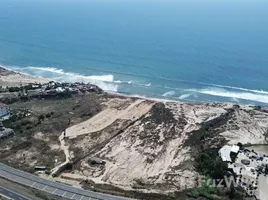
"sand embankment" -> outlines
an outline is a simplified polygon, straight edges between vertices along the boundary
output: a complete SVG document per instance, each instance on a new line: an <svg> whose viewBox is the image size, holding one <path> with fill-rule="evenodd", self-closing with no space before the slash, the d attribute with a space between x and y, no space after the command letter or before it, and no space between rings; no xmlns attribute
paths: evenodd
<svg viewBox="0 0 268 200"><path fill-rule="evenodd" d="M80 162L79 169L76 169L69 178L83 180L89 179L100 184L110 184L128 190L136 190L136 188L144 192L167 192L179 190L194 186L194 177L197 175L193 167L193 159L191 155L191 147L184 145L191 132L200 128L200 124L205 123L213 119L219 119L214 123L220 123L216 127L217 137L225 137L231 144L239 142L256 144L263 143L267 143L265 139L268 128L268 114L247 106L243 107L237 108L232 104L216 103L218 104L191 104L175 102L173 103L162 103L137 99L113 97L104 102L104 108L97 114L85 121L70 127L66 131L67 142L65 144L73 157L82 156L83 158ZM105 166L92 166L89 162L90 157L96 157L106 160ZM227 119L222 117L229 109L233 110L231 115ZM68 174L62 174L65 178L69 176Z"/></svg>
<svg viewBox="0 0 268 200"><path fill-rule="evenodd" d="M49 80L41 77L33 77L26 75L18 73L11 71L8 70L0 67L0 86L5 87L17 87L22 85L26 85L30 83L41 83L41 84L49 82Z"/></svg>

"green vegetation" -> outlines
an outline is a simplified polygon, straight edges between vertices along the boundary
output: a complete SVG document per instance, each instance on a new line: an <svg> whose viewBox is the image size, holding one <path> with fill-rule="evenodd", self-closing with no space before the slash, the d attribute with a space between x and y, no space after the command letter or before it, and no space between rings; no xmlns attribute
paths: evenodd
<svg viewBox="0 0 268 200"><path fill-rule="evenodd" d="M207 180L224 180L224 176L228 177L230 174L227 163L222 161L220 157L218 155L218 150L220 149L206 149L201 152L198 153L195 158L195 168L200 174L205 175ZM210 200L215 199L215 195L221 198L219 199L223 199L222 198L226 199L239 200L244 199L245 195L244 191L240 191L237 187L236 189L232 184L231 188L221 187L222 188L213 187L219 184L219 182L215 181L215 185L210 185L204 184L200 187L196 188L191 191L189 196L197 198L201 197ZM221 184L224 186L225 182L223 181Z"/></svg>
<svg viewBox="0 0 268 200"><path fill-rule="evenodd" d="M164 103L161 102L154 105L151 111L151 115L150 119L153 120L151 121L157 124L161 124L162 123L167 124L176 122L176 119L175 119L173 114L170 109L165 107Z"/></svg>
<svg viewBox="0 0 268 200"><path fill-rule="evenodd" d="M214 179L223 179L224 175L228 174L227 173L228 165L227 163L222 161L220 157L218 155L218 149L206 149L200 153L199 152L195 158L195 169L200 173L206 176L208 176Z"/></svg>
<svg viewBox="0 0 268 200"><path fill-rule="evenodd" d="M188 138L185 143L185 146L191 146L193 151L192 153L195 159L194 166L196 170L199 174L204 175L207 179L211 179L215 180L224 179L224 176L230 175L230 172L228 170L228 164L222 161L218 154L219 149L225 144L227 143L226 139L218 134L225 129L225 125L228 121L233 119L234 112L237 106L233 109L226 109L227 112L214 119L200 124L200 128L191 132ZM202 185L202 187L196 188L189 192L187 195L196 198L200 197L208 200L217 198L224 199L236 199L238 200L243 199L244 195L243 190L242 192L233 187L229 188L221 188L209 187L206 185ZM215 183L217 186L218 182ZM224 181L222 184L225 185Z"/></svg>
<svg viewBox="0 0 268 200"><path fill-rule="evenodd" d="M40 121L41 121L45 119L45 117L42 113L41 116L40 114L38 118L39 120Z"/></svg>
<svg viewBox="0 0 268 200"><path fill-rule="evenodd" d="M101 110L101 95L91 94L92 95L79 96L74 98L60 99L34 99L30 101L19 101L9 105L11 112L11 118L3 122L5 127L14 129L15 133L14 137L5 139L0 141L0 161L14 167L22 169L29 172L33 172L32 162L38 165L44 165L50 168L54 167L56 163L55 160L59 163L65 161L64 152L57 148L59 146L59 142L58 138L62 131L66 129L68 126L88 119L88 115L92 116ZM72 109L72 105L80 105L74 112Z"/></svg>
<svg viewBox="0 0 268 200"><path fill-rule="evenodd" d="M190 192L188 194L189 197L197 198L202 197L209 200L213 200L215 198L212 195L217 193L217 189L218 188L209 186L206 184L201 185L203 186L194 189Z"/></svg>
<svg viewBox="0 0 268 200"><path fill-rule="evenodd" d="M220 147L227 142L224 137L220 136L219 134L221 130L220 128L225 125L228 121L232 119L235 110L233 109L228 109L226 113L223 114L218 117L206 122L201 123L200 125L201 127L197 130L192 131L189 136L184 145L186 146L190 146L194 147L197 151L201 151L204 149L210 148L210 146L219 147Z"/></svg>
<svg viewBox="0 0 268 200"><path fill-rule="evenodd" d="M163 194L151 193L146 193L135 191L127 191L114 186L109 185L105 184L96 184L92 181L87 181L82 182L83 188L85 188L85 189L97 192L105 193L122 196L136 199L145 200L186 200L193 199L188 197L187 197L185 193L171 193L167 195Z"/></svg>
<svg viewBox="0 0 268 200"><path fill-rule="evenodd" d="M22 89L19 87L9 87L8 90L10 92L20 92Z"/></svg>

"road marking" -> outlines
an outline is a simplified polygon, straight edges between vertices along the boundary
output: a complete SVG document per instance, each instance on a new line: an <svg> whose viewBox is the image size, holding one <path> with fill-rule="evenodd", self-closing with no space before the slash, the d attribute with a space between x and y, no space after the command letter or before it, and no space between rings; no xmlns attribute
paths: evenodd
<svg viewBox="0 0 268 200"><path fill-rule="evenodd" d="M85 200L83 199L89 200L87 199L95 200L95 198L91 198L83 196L82 196L80 192L85 190L74 188L77 193L76 195L75 192L70 192L67 189L63 190L57 189L57 185L61 186L63 184L61 184L51 181L41 178L39 178L35 176L25 172L20 172L20 171L13 168L0 163L0 177L4 177L11 181L19 183L23 185L27 185L31 187L36 188L41 191L46 189L44 187L46 186L53 191L53 193L49 192L49 193L53 194L57 192L57 190L60 191L56 194L59 194L59 192L69 192L69 193L66 194L72 195L73 193L72 199L76 198L74 197L76 196L80 196L79 200ZM109 198L110 200L110 195L106 195L104 194L108 200ZM40 179L42 181L48 182L45 184L42 182L39 183ZM16 193L19 196L23 197L25 196L18 194L20 193ZM30 200L29 198L25 197L24 199ZM16 192L11 191L14 195L15 193ZM126 200L129 198L121 198ZM51 184L52 186L49 185ZM42 185L42 190L41 188Z"/></svg>
<svg viewBox="0 0 268 200"><path fill-rule="evenodd" d="M66 193L66 190L62 196L63 198Z"/></svg>
<svg viewBox="0 0 268 200"><path fill-rule="evenodd" d="M3 194L0 194L0 199L4 198L8 200L14 200L12 198Z"/></svg>
<svg viewBox="0 0 268 200"><path fill-rule="evenodd" d="M43 191L48 187L46 186L41 190Z"/></svg>
<svg viewBox="0 0 268 200"><path fill-rule="evenodd" d="M30 186L32 187L37 183L35 182Z"/></svg>
<svg viewBox="0 0 268 200"><path fill-rule="evenodd" d="M56 188L52 194L54 194L57 190Z"/></svg>

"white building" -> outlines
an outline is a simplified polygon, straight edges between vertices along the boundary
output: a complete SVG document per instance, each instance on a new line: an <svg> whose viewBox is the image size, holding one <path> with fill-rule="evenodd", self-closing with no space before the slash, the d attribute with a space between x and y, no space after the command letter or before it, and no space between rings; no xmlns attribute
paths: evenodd
<svg viewBox="0 0 268 200"><path fill-rule="evenodd" d="M232 147L233 146L226 145L224 146L219 150L219 154L223 161L231 162L232 161L230 155Z"/></svg>
<svg viewBox="0 0 268 200"><path fill-rule="evenodd" d="M237 154L239 150L239 146L235 145L232 146L226 145L224 146L219 150L219 154L223 161L231 162L232 161L231 158L231 152L234 153L236 153Z"/></svg>
<svg viewBox="0 0 268 200"><path fill-rule="evenodd" d="M9 115L9 110L7 106L7 105L0 103L0 118L1 118L5 117Z"/></svg>

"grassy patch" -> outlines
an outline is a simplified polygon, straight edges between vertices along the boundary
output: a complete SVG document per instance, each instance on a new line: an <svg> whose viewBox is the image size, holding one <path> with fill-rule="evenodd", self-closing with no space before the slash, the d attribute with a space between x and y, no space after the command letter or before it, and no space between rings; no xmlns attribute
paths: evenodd
<svg viewBox="0 0 268 200"><path fill-rule="evenodd" d="M79 123L98 113L101 109L101 95L91 94L90 95L80 96L70 98L56 99L36 99L28 101L19 101L11 105L10 106L12 117L8 120L4 121L4 125L15 130L15 136L4 140L0 140L0 161L8 163L11 165L21 169L27 168L30 172L32 167L31 167L29 162L50 167L54 167L56 158L60 162L65 159L63 151L57 150L57 145L59 145L58 137L65 129L74 124ZM22 151L28 152L31 157L24 159L17 157L22 154ZM44 137L39 139L34 137L40 131ZM56 145L56 150L51 149L53 145ZM20 154L16 153L20 151Z"/></svg>
<svg viewBox="0 0 268 200"><path fill-rule="evenodd" d="M109 194L122 196L136 199L147 200L183 200L190 199L192 198L188 198L185 193L174 193L166 194L146 193L141 192L137 191L127 191L117 187L106 184L95 184L94 182L90 181L86 181L82 183L82 184L85 189L97 192L107 193Z"/></svg>
<svg viewBox="0 0 268 200"><path fill-rule="evenodd" d="M223 126L230 120L231 120L235 111L234 109L227 109L227 112L214 119L211 120L200 124L200 128L189 133L189 136L184 145L186 146L190 146L194 147L199 151L203 151L201 150L208 148L212 144L208 141L210 141L214 138L216 138L219 140L213 140L213 146L217 146L220 147L225 143L227 142L223 137L219 135L219 128Z"/></svg>
<svg viewBox="0 0 268 200"><path fill-rule="evenodd" d="M150 112L151 116L148 118L143 119L146 121L150 120L152 122L158 124L160 124L165 123L163 124L175 123L176 121L173 114L170 109L166 107L164 103L160 102L162 103L158 103L153 106Z"/></svg>

